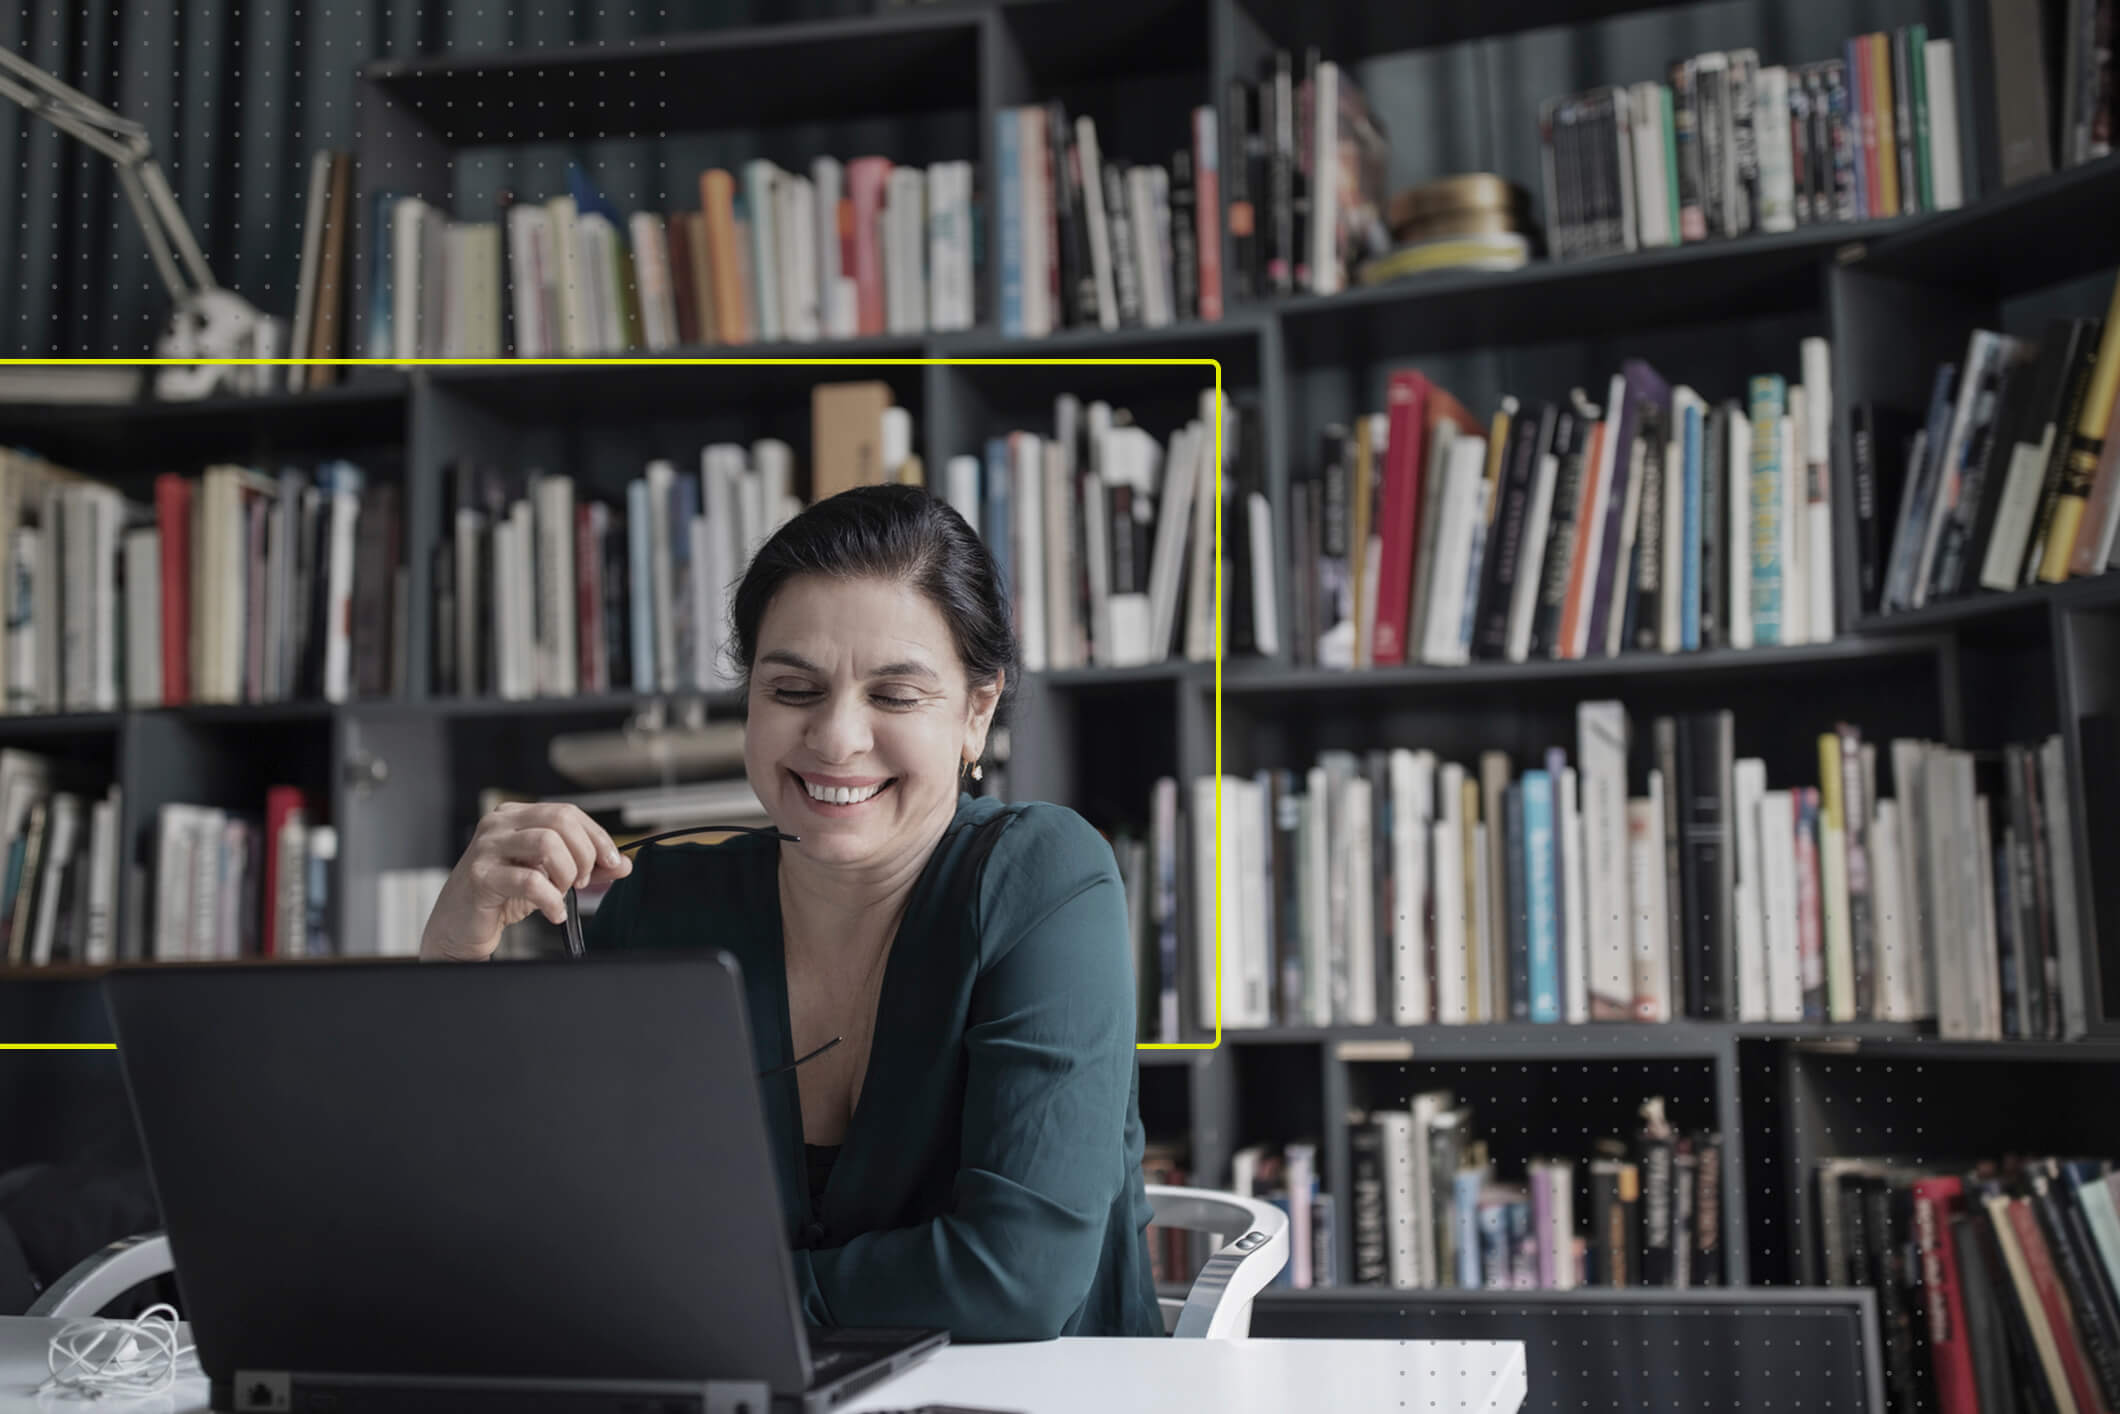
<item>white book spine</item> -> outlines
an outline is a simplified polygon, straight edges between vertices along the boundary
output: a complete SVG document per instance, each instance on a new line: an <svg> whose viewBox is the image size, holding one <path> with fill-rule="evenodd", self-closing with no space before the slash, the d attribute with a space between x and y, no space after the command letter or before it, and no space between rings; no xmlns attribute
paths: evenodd
<svg viewBox="0 0 2120 1414"><path fill-rule="evenodd" d="M1669 947L1665 908L1662 781L1660 772L1652 769L1648 775L1648 795L1628 801L1628 855L1631 898L1633 1019L1645 1022L1668 1020L1667 1004Z"/></svg>
<svg viewBox="0 0 2120 1414"><path fill-rule="evenodd" d="M1732 648L1747 649L1754 646L1752 607L1753 583L1751 517L1752 485L1752 435L1750 422L1740 409L1735 409L1728 419L1729 443L1726 461L1727 483L1723 494L1730 521L1726 550L1729 576L1727 606L1729 640Z"/></svg>
<svg viewBox="0 0 2120 1414"><path fill-rule="evenodd" d="M1810 551L1807 482L1803 432L1808 416L1806 392L1800 385L1789 388L1789 409L1778 422L1779 448L1778 464L1783 505L1779 529L1781 602L1781 645L1800 646L1808 641L1809 621L1808 599Z"/></svg>
<svg viewBox="0 0 2120 1414"><path fill-rule="evenodd" d="M1463 789L1464 769L1459 763L1446 763L1442 766L1437 816L1440 823L1434 832L1433 871L1436 921L1435 960L1437 983L1436 1020L1447 1025L1470 1022L1470 985L1467 967L1467 901L1465 897Z"/></svg>
<svg viewBox="0 0 2120 1414"><path fill-rule="evenodd" d="M1375 920L1372 913L1375 894L1372 859L1373 786L1368 777L1355 775L1343 782L1340 797L1341 819L1336 838L1338 856L1346 861L1348 883L1346 936L1348 944L1348 1022L1354 1026L1373 1026L1377 1019L1377 994Z"/></svg>
<svg viewBox="0 0 2120 1414"><path fill-rule="evenodd" d="M1794 800L1790 790L1767 790L1761 797L1759 816L1767 948L1769 1019L1778 1022L1801 1022L1803 1017L1800 947L1798 924L1795 851Z"/></svg>
<svg viewBox="0 0 2120 1414"><path fill-rule="evenodd" d="M1332 795L1328 773L1320 766L1308 769L1305 779L1310 828L1306 839L1307 885L1303 893L1303 970L1306 1004L1311 1025L1328 1026L1334 1023L1333 987L1335 939L1331 927L1331 893L1334 868Z"/></svg>
<svg viewBox="0 0 2120 1414"><path fill-rule="evenodd" d="M1581 763L1590 939L1588 962L1592 1020L1620 1020L1632 1015L1633 981L1628 941L1628 921L1632 915L1628 869L1627 726L1623 705L1610 701L1583 703L1578 706L1579 759Z"/></svg>
<svg viewBox="0 0 2120 1414"><path fill-rule="evenodd" d="M1871 826L1870 859L1873 871L1874 895L1873 917L1876 931L1877 1020L1891 1022L1913 1021L1915 1009L1909 974L1909 940L1913 935L1907 908L1900 838L1900 812L1897 800L1879 800Z"/></svg>
<svg viewBox="0 0 2120 1414"><path fill-rule="evenodd" d="M1805 411L1806 465L1812 473L1807 504L1806 588L1805 601L1809 622L1809 642L1830 642L1836 635L1836 610L1832 524L1832 486L1834 475L1834 405L1832 383L1831 346L1825 338L1808 337L1800 345Z"/></svg>
<svg viewBox="0 0 2120 1414"><path fill-rule="evenodd" d="M1426 913L1430 843L1434 811L1435 759L1432 752L1393 748L1388 758L1391 804L1393 891L1393 1022L1399 1026L1425 1025L1433 1019L1429 989L1429 964Z"/></svg>
<svg viewBox="0 0 2120 1414"><path fill-rule="evenodd" d="M1677 243L1677 233L1671 228L1659 93L1660 85L1652 80L1632 85L1630 100L1638 232L1643 248L1656 248Z"/></svg>
<svg viewBox="0 0 2120 1414"><path fill-rule="evenodd" d="M1416 1140L1411 1113L1382 1111L1373 1115L1379 1131L1386 1222L1389 1239L1387 1244L1389 1284L1394 1288L1411 1289L1420 1285L1419 1236L1412 1194L1416 1184Z"/></svg>
<svg viewBox="0 0 2120 1414"><path fill-rule="evenodd" d="M1588 930L1585 870L1585 847L1577 768L1570 766L1562 768L1560 783L1560 822L1562 845L1563 920L1562 955L1566 1021L1572 1024L1586 1024L1590 1018L1588 975Z"/></svg>
<svg viewBox="0 0 2120 1414"><path fill-rule="evenodd" d="M1958 115L1953 39L1932 37L1925 45L1926 93L1929 105L1931 188L1936 210L1951 210L1962 204L1964 189Z"/></svg>
<svg viewBox="0 0 2120 1414"><path fill-rule="evenodd" d="M1796 227L1788 81L1788 69L1777 65L1758 68L1754 77L1755 119L1753 124L1758 166L1758 229L1768 233L1788 232Z"/></svg>

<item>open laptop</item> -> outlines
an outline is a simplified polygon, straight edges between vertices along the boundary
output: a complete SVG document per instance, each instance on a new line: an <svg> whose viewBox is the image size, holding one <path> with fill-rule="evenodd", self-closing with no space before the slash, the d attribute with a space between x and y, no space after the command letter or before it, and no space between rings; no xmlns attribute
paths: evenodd
<svg viewBox="0 0 2120 1414"><path fill-rule="evenodd" d="M176 1280L217 1411L410 1408L816 1414L844 1402L947 1343L946 1331L806 1328L796 1293L738 970L726 953L708 950L455 965L392 962L203 964L114 970L105 986L125 1079L176 1265Z"/></svg>

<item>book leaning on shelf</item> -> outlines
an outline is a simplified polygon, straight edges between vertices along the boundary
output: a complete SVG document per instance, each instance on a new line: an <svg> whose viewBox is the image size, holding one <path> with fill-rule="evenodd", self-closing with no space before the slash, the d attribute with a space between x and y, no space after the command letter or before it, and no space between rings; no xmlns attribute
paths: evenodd
<svg viewBox="0 0 2120 1414"><path fill-rule="evenodd" d="M1160 440L1126 410L1066 393L1056 398L1052 434L1020 429L988 439L983 455L952 456L937 490L986 541L1009 593L1026 670L1133 667L1177 658L1201 663L1214 659L1215 459L1215 391L1201 392L1198 414ZM1227 601L1223 629L1228 653L1272 653L1277 640L1271 572L1271 537L1255 402L1236 399L1222 422L1220 483Z"/></svg>
<svg viewBox="0 0 2120 1414"><path fill-rule="evenodd" d="M107 963L118 958L121 929L118 916L120 788L114 783L100 784L73 762L15 748L0 749L0 958L11 968L73 963Z"/></svg>
<svg viewBox="0 0 2120 1414"><path fill-rule="evenodd" d="M956 160L915 167L872 155L845 161L820 155L806 172L791 172L763 158L700 173L698 210L620 212L577 164L570 164L567 190L539 201L504 193L492 218L454 217L421 197L378 191L365 345L370 357L558 357L937 332L970 328L977 317L973 272L972 163Z"/></svg>
<svg viewBox="0 0 2120 1414"><path fill-rule="evenodd" d="M1819 733L1813 779L1773 782L1762 759L1737 754L1734 715L1724 710L1655 718L1643 770L1625 706L1605 700L1578 704L1576 753L1557 747L1526 763L1493 749L1463 763L1413 748L1321 751L1312 766L1221 777L1220 973L1216 973L1215 777L1155 783L1145 829L1117 841L1133 908L1144 1039L1168 1042L1214 1032L1218 976L1224 1029L1702 1020L1759 1023L1931 1022L1946 1039L2051 1039L2083 1034L2081 885L2060 738L1976 753L1914 738L1874 744L1845 722ZM1878 786L1880 755L1893 790Z"/></svg>
<svg viewBox="0 0 2120 1414"><path fill-rule="evenodd" d="M1385 221L1385 177L1390 155L1389 135L1350 74L1314 47L1304 51L1300 74L1292 51L1275 49L1261 60L1256 78L1233 77L1223 103L1220 179L1232 243L1232 266L1224 275L1229 299L1243 301L1297 293L1334 294L1356 283L1366 262L1389 251L1392 240ZM1329 114L1331 122L1314 122L1313 114Z"/></svg>
<svg viewBox="0 0 2120 1414"><path fill-rule="evenodd" d="M1964 194L1953 42L1918 24L1848 38L1842 55L1802 65L1762 64L1754 48L1707 52L1671 62L1666 80L1612 85L1543 101L1538 116L1550 256L1563 260L1759 233L1784 233L1806 225L1868 220L1958 207Z"/></svg>
<svg viewBox="0 0 2120 1414"><path fill-rule="evenodd" d="M2105 573L2120 557L2120 436L2112 435L2120 402L2120 281L2105 316L2051 320L2036 340L1985 328L1971 331L1962 359L1935 369L1925 410L1868 401L1852 409L1857 481L1857 555L1864 611L1893 613L1984 590L2002 591Z"/></svg>
<svg viewBox="0 0 2120 1414"><path fill-rule="evenodd" d="M1565 404L1504 399L1484 427L1460 400L1413 369L1390 375L1386 411L1326 427L1318 462L1297 472L1290 487L1292 641L1296 662L1332 668L1581 658L1826 642L1838 632L1832 545L1831 352L1824 339L1804 340L1799 379L1767 373L1750 378L1746 397L1709 401L1638 359L1625 361L1598 404L1576 389Z"/></svg>
<svg viewBox="0 0 2120 1414"><path fill-rule="evenodd" d="M2110 1158L2009 1156L2001 1160L1946 1163L1848 1156L1815 1163L1805 1193L1814 1239L1812 1281L1828 1287L1869 1287L1877 1293L1883 1369L1891 1409L1966 1414L2021 1408L2093 1410L2120 1408L2120 1178Z"/></svg>
<svg viewBox="0 0 2120 1414"><path fill-rule="evenodd" d="M399 487L342 460L276 471L223 463L194 478L163 472L154 480L152 505L131 501L118 490L22 453L0 453L0 544L6 551L7 649L3 668L7 709L16 713L102 711L170 705L373 698L403 692L406 613Z"/></svg>

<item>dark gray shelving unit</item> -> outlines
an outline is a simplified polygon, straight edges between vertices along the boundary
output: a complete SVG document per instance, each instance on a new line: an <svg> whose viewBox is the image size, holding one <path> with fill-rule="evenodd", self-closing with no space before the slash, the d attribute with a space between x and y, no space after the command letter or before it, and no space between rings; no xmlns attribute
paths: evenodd
<svg viewBox="0 0 2120 1414"><path fill-rule="evenodd" d="M2098 314L2119 256L2120 157L1995 190L1984 6L1972 0L1886 0L1855 15L1832 3L1541 0L1521 5L1321 5L1290 0L958 0L843 20L375 65L358 74L360 169L351 310L367 309L374 194L389 190L483 211L522 147L579 155L622 207L691 209L701 167L875 151L909 163L968 157L991 174L997 112L1050 97L1094 118L1107 153L1158 161L1270 51L1317 43L1371 89L1478 66L1492 87L1469 122L1496 167L1542 201L1531 130L1539 100L1562 91L1660 76L1668 54L1642 48L1643 26L1676 15L1672 54L1751 43L1772 63L1827 57L1849 33L1919 21L1956 40L1968 201L1958 210L1617 256L1234 304L1222 320L1015 340L994 331L998 270L982 267L979 328L935 335L674 350L671 358L838 359L846 365L361 368L322 394L118 408L0 408L0 435L142 494L155 473L228 460L345 456L404 488L412 622L407 690L391 700L3 718L0 741L71 757L123 784L127 847L137 849L162 801L259 793L267 775L310 787L342 831L339 935L358 947L372 936L376 871L451 862L469 832L481 786L553 789L542 747L555 730L619 724L660 698L627 692L530 702L436 698L430 689L430 552L444 531L445 468L463 453L568 468L588 494L608 494L655 455L690 463L706 440L784 436L807 468L809 388L825 379L883 377L914 416L928 474L1012 428L1048 428L1055 394L1110 398L1165 435L1212 379L1207 367L920 365L921 359L1216 359L1227 394L1257 403L1265 486L1285 567L1290 483L1328 424L1380 407L1390 371L1419 367L1484 417L1504 391L1530 400L1603 385L1623 357L1642 355L1712 398L1737 394L1752 371L1796 369L1800 338L1825 335L1836 357L1836 494L1847 486L1846 410L1867 397L1915 402L1976 323L2032 334L2057 306ZM1260 1334L1498 1335L1564 1343L1663 1340L1673 1319L1701 1319L1715 1374L1672 1376L1688 1407L1749 1397L1749 1372L1810 1408L1880 1410L1875 1305L1864 1292L1769 1289L1807 1279L1802 1166L1863 1146L1850 1127L1888 1109L1938 1116L1908 1149L1961 1157L1991 1142L2051 1151L2075 1144L2067 1103L2019 1106L1983 1129L1943 1100L2036 1080L2093 1092L2120 1079L2120 1045L2109 1039L2050 1045L1942 1042L1911 1027L1682 1024L1230 1030L1215 1052L1141 1051L1141 1107L1151 1138L1184 1137L1199 1182L1222 1182L1242 1145L1316 1138L1324 1184L1348 1213L1347 1111L1447 1083L1525 1121L1499 1152L1508 1163L1553 1143L1560 1107L1623 1134L1640 1095L1662 1089L1686 1126L1716 1127L1728 1144L1724 1292L1271 1291L1260 1301ZM2078 987L2099 1038L2120 1037L2120 881L2100 864L2120 851L2120 576L1944 601L1907 615L1865 616L1852 603L1853 508L1836 504L1839 637L1812 647L1336 673L1253 659L1220 670L1222 769L1300 766L1325 745L1422 744L1459 761L1498 746L1518 760L1572 737L1577 702L1617 697L1634 716L1734 705L1739 754L1764 756L1773 780L1812 778L1816 731L1852 719L1873 739L1915 734L1978 749L2053 731L2066 739L2089 945ZM1216 769L1214 667L1177 663L1032 675L1011 728L1010 793L1066 803L1102 826L1142 822L1154 778ZM93 968L0 973L0 1036L102 1040ZM61 1153L83 1102L119 1102L44 1068L0 1097L0 1115ZM1833 1354L1817 1364L1760 1358L1787 1337ZM1660 1385L1610 1389L1616 1407L1658 1407ZM669 161L640 160L644 134L671 134ZM1545 81L1556 45L1570 55L1564 81Z"/></svg>

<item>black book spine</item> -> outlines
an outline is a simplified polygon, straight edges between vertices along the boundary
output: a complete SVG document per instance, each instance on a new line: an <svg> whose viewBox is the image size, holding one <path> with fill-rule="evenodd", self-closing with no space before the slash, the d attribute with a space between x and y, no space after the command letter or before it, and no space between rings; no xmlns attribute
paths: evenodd
<svg viewBox="0 0 2120 1414"><path fill-rule="evenodd" d="M1644 451L1638 521L1635 542L1629 632L1623 634L1622 645L1646 652L1660 652L1663 597L1677 591L1677 586L1664 584L1664 509L1666 444L1659 410L1652 405L1643 408L1640 430Z"/></svg>
<svg viewBox="0 0 2120 1414"><path fill-rule="evenodd" d="M1850 411L1852 498L1854 507L1859 615L1874 614L1878 609L1879 565L1881 533L1878 516L1878 456L1889 453L1878 445L1878 412L1875 405L1864 401Z"/></svg>
<svg viewBox="0 0 2120 1414"><path fill-rule="evenodd" d="M1294 103L1293 57L1287 50L1276 51L1270 62L1263 111L1271 117L1267 150L1268 186L1268 237L1266 245L1267 288L1276 295L1294 292L1294 263L1296 236L1296 130Z"/></svg>
<svg viewBox="0 0 2120 1414"><path fill-rule="evenodd" d="M1676 1141L1673 1160L1672 1210L1672 1274L1670 1284L1678 1289L1694 1286L1693 1264L1697 1241L1698 1158L1690 1138L1682 1137Z"/></svg>
<svg viewBox="0 0 2120 1414"><path fill-rule="evenodd" d="M2017 1407L2011 1400L2010 1341L1997 1305L1996 1276L1989 1265L1988 1248L1980 1236L1988 1226L1988 1218L1969 1189L1970 1211L1959 1211L1946 1220L1946 1238L1951 1244L1957 1265L1967 1340L1972 1352L1978 1409L2010 1411Z"/></svg>
<svg viewBox="0 0 2120 1414"><path fill-rule="evenodd" d="M1292 940L1301 938L1302 904L1299 846L1302 797L1293 771L1285 767L1275 771L1274 826L1278 836L1272 854L1273 880L1279 937ZM1300 947L1286 945L1280 953L1281 970L1277 979L1281 1006L1280 1025L1300 1025L1308 1023L1303 1009L1303 974Z"/></svg>
<svg viewBox="0 0 2120 1414"><path fill-rule="evenodd" d="M1686 241L1700 240L1704 233L1704 214L1702 190L1702 157L1698 99L1693 64L1689 59L1672 62L1669 69L1681 236Z"/></svg>
<svg viewBox="0 0 2120 1414"><path fill-rule="evenodd" d="M1921 1407L1921 1390L1915 1381L1912 1355L1913 1321L1904 1286L1904 1253L1907 1233L1894 1225L1893 1187L1883 1178L1863 1179L1857 1192L1864 1214L1869 1259L1869 1283L1878 1295L1880 1326L1893 1410L1911 1414Z"/></svg>
<svg viewBox="0 0 2120 1414"><path fill-rule="evenodd" d="M1538 418L1524 416L1520 410L1512 414L1501 467L1500 493L1483 559L1471 655L1477 659L1500 660L1507 658L1510 610L1517 576L1538 454L1550 425L1553 410L1549 404Z"/></svg>
<svg viewBox="0 0 2120 1414"><path fill-rule="evenodd" d="M1572 558L1587 432L1595 420L1594 410L1580 406L1561 414L1555 434L1556 480L1549 517L1549 529L1528 655L1533 660L1551 657L1557 640Z"/></svg>
<svg viewBox="0 0 2120 1414"><path fill-rule="evenodd" d="M1069 124L1064 103L1054 98L1046 103L1047 164L1050 175L1050 201L1053 214L1054 260L1058 278L1058 294L1053 310L1055 328L1084 323L1081 296L1086 282L1091 296L1087 323L1095 324L1094 278L1088 267L1086 237L1081 220L1079 178L1073 166Z"/></svg>
<svg viewBox="0 0 2120 1414"><path fill-rule="evenodd" d="M1261 151L1257 92L1252 84L1241 78L1232 78L1227 89L1223 113L1219 179L1230 246L1230 257L1223 275L1228 302L1249 301L1257 296L1257 220L1251 176Z"/></svg>
<svg viewBox="0 0 2120 1414"><path fill-rule="evenodd" d="M1126 164L1102 153L1100 165L1119 323L1121 327L1138 327L1142 322L1140 282L1129 200Z"/></svg>
<svg viewBox="0 0 2120 1414"><path fill-rule="evenodd" d="M1660 1133L1646 1130L1637 1138L1641 1180L1641 1252L1639 1285L1668 1288L1674 1284L1673 1234L1675 1158L1674 1143L1667 1129Z"/></svg>
<svg viewBox="0 0 2120 1414"><path fill-rule="evenodd" d="M432 556L435 607L431 631L433 690L438 697L456 695L455 646L456 609L453 537L444 536Z"/></svg>
<svg viewBox="0 0 2120 1414"><path fill-rule="evenodd" d="M1375 1010L1379 1024L1391 1024L1395 1005L1396 950L1393 933L1394 905L1391 796L1388 750L1374 749L1367 753L1364 761L1371 799L1369 876L1371 883L1371 914L1373 935Z"/></svg>
<svg viewBox="0 0 2120 1414"><path fill-rule="evenodd" d="M1685 850L1686 912L1684 922L1688 1014L1698 1020L1736 1020L1734 919L1729 906L1734 890L1735 853L1732 836L1731 778L1734 770L1734 714L1723 710L1686 718L1680 728L1685 790L1681 825Z"/></svg>
<svg viewBox="0 0 2120 1414"><path fill-rule="evenodd" d="M1312 604L1315 594L1317 560L1315 526L1316 480L1315 473L1298 478L1291 486L1290 544L1292 553L1289 636L1293 662L1299 666L1311 665L1315 661Z"/></svg>
<svg viewBox="0 0 2120 1414"><path fill-rule="evenodd" d="M1380 1131L1375 1121L1364 1117L1351 1121L1349 1127L1353 1268L1350 1279L1355 1286L1380 1286L1389 1285L1385 1187Z"/></svg>
<svg viewBox="0 0 2120 1414"><path fill-rule="evenodd" d="M1877 976L1874 899L1870 864L1869 831L1871 805L1861 764L1859 732L1856 728L1843 722L1835 727L1836 745L1840 755L1843 834L1846 857L1846 882L1856 1015L1860 1021L1876 1017Z"/></svg>
<svg viewBox="0 0 2120 1414"><path fill-rule="evenodd" d="M1173 314L1179 321L1199 317L1199 261L1196 218L1198 196L1191 151L1182 147L1173 151L1169 170L1172 267L1174 273Z"/></svg>
<svg viewBox="0 0 2120 1414"><path fill-rule="evenodd" d="M1653 736L1661 782L1666 950L1667 1020L1690 1012L1685 925L1688 914L1683 825L1688 773L1682 720L1667 715L1654 720Z"/></svg>
<svg viewBox="0 0 2120 1414"><path fill-rule="evenodd" d="M1694 1145L1697 1162L1696 1176L1697 1188L1694 1205L1695 1225L1695 1243L1691 1271L1693 1285L1707 1287L1718 1287L1724 1284L1722 1245L1722 1143L1718 1135L1708 1132L1696 1135Z"/></svg>

